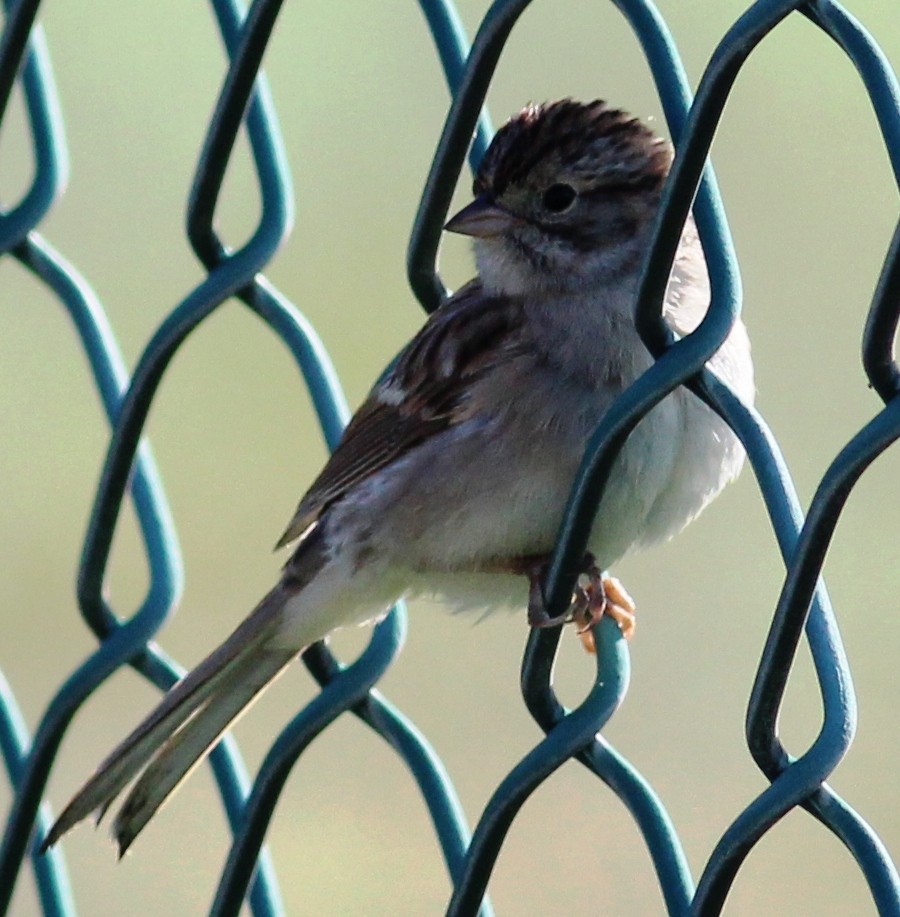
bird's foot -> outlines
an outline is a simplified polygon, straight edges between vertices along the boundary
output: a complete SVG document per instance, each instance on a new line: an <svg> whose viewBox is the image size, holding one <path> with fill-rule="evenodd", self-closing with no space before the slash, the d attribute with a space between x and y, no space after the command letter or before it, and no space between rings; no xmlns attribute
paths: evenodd
<svg viewBox="0 0 900 917"><path fill-rule="evenodd" d="M551 617L546 610L542 586L542 581L550 559L546 556L536 556L527 558L522 571L529 579L529 590L527 610L529 627L538 628L546 628L565 624L572 620L570 608L561 614Z"/></svg>
<svg viewBox="0 0 900 917"><path fill-rule="evenodd" d="M636 604L618 579L602 572L593 563L583 575L586 582L577 584L571 612L571 619L576 625L578 634L586 651L595 655L596 645L592 629L605 614L616 621L626 640L631 640L636 626Z"/></svg>
<svg viewBox="0 0 900 917"><path fill-rule="evenodd" d="M547 556L537 555L520 559L519 571L529 578L528 621L530 626L544 628L573 622L587 652L596 653L596 648L592 628L606 613L616 621L626 639L630 639L635 629L636 622L634 602L619 580L601 572L592 554L586 554L582 566L582 572L574 592L572 605L564 613L551 617L546 610L541 585L549 560Z"/></svg>

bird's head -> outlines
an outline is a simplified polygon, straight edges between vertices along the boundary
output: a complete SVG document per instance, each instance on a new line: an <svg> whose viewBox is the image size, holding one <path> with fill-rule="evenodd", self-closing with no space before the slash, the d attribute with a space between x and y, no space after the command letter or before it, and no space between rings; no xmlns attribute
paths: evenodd
<svg viewBox="0 0 900 917"><path fill-rule="evenodd" d="M528 105L497 132L479 167L474 184L475 200L448 221L447 230L475 237L475 253L482 282L492 291L518 294L539 288L573 290L615 281L623 272L633 271L646 243L647 232L658 207L661 189L672 160L671 146L636 119L599 101L581 103L569 99L541 105Z"/></svg>

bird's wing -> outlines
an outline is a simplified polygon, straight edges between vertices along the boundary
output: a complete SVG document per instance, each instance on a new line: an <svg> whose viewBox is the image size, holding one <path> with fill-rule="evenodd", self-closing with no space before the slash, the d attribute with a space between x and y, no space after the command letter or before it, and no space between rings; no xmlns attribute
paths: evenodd
<svg viewBox="0 0 900 917"><path fill-rule="evenodd" d="M326 508L362 481L402 457L428 439L467 418L473 410L470 397L473 384L518 353L515 331L520 327L523 316L521 300L486 295L478 281L473 281L459 291L436 311L400 355L388 374L380 381L351 420L335 452L300 503L277 548L298 539L314 525Z"/></svg>

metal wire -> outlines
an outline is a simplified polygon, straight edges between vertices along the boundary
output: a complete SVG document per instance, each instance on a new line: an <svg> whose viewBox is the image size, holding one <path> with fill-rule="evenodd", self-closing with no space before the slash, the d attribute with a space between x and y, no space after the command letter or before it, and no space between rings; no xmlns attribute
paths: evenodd
<svg viewBox="0 0 900 917"><path fill-rule="evenodd" d="M832 38L855 65L871 102L900 188L900 89L895 75L865 28L833 0L758 0L733 24L710 59L693 100L672 37L650 0L613 0L642 45L678 150L644 268L636 309L637 326L656 363L618 399L591 440L570 500L544 587L550 615L565 609L610 468L630 432L647 412L678 385L686 385L724 417L745 444L787 571L750 698L746 726L748 749L770 785L738 814L710 854L696 889L674 826L650 785L598 734L623 700L629 681L628 651L614 623L604 620L596 629L598 678L584 702L570 712L555 697L552 678L560 631L533 632L522 665L522 694L529 711L547 736L497 786L471 837L449 777L425 738L375 687L403 646L406 614L399 606L376 628L367 650L348 666L317 645L303 657L322 692L293 718L273 744L252 784L231 738L210 759L234 837L210 913L237 915L247 894L254 915L283 914L272 866L262 844L287 776L303 751L339 716L351 711L386 741L406 763L428 806L454 888L447 915L493 914L485 893L504 838L526 798L563 763L576 758L622 800L643 834L669 915L718 915L747 853L788 810L803 806L842 841L858 863L880 915L900 915L900 876L876 834L825 782L854 740L856 703L849 669L821 573L827 549L845 504L864 470L900 435L900 373L893 349L900 315L900 222L888 250L861 342L864 370L885 406L840 451L823 477L805 519L784 461L765 422L703 368L740 313L741 289L736 260L707 154L733 85L754 49L788 16L801 15ZM181 559L173 524L149 446L141 441L147 415L171 359L190 334L227 299L235 297L256 313L293 353L331 447L339 436L348 412L328 356L311 326L260 273L292 228L292 193L275 112L260 66L281 6L280 0L256 0L247 12L234 0L212 0L230 63L203 144L187 206L187 239L208 273L175 307L149 340L129 379L102 306L84 278L34 230L64 186L67 169L65 143L46 48L35 19L39 0L9 3L0 48L0 119L17 78L21 83L33 146L34 179L18 203L0 212L0 246L50 290L72 319L113 432L83 548L77 594L79 608L100 645L62 684L30 736L10 685L0 676L0 748L14 797L0 850L0 915L7 912L21 864L29 856L45 915L75 914L62 853L36 854L51 820L44 792L59 746L76 711L113 672L126 663L165 690L183 671L150 641L171 613L182 588ZM465 157L476 166L491 137L483 101L508 38L530 0L497 0L488 10L470 48L451 0L419 0L453 97L411 234L407 260L410 286L426 310L434 310L447 294L435 263L440 232ZM681 228L693 208L710 271L713 301L701 326L677 341L662 320L661 305ZM135 503L150 574L148 594L132 614L110 607L102 594L114 531L127 491ZM240 129L248 134L259 186L260 222L245 244L233 250L213 229L222 184ZM820 685L823 725L803 754L790 754L779 739L777 725L788 675L805 631Z"/></svg>

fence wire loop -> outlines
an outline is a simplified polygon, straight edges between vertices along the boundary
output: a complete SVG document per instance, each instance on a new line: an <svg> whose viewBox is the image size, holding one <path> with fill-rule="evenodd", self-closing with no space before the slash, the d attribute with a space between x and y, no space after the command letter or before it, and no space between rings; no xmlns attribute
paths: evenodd
<svg viewBox="0 0 900 917"><path fill-rule="evenodd" d="M745 405L704 367L740 313L742 294L736 257L707 155L735 82L757 46L787 18L798 14L831 38L855 66L875 115L900 188L900 84L871 34L834 0L757 0L734 22L714 51L693 97L673 39L651 0L612 0L635 34L656 85L677 151L634 306L637 326L656 362L615 402L588 445L543 586L549 614L559 614L569 602L593 519L613 463L630 432L649 410L679 385L687 385L729 423L746 448L787 571L749 699L746 723L747 748L769 784L737 814L709 853L696 887L674 825L654 789L599 733L626 698L630 671L627 647L614 621L605 618L596 626L597 676L585 700L573 711L560 704L552 686L560 629L536 630L529 637L521 672L522 699L545 737L508 772L470 831L445 767L416 726L377 691L379 682L401 650L408 625L402 604L377 626L360 658L346 665L319 643L303 659L322 691L283 728L251 782L233 740L227 737L210 758L233 837L209 913L236 916L246 899L255 917L285 913L264 839L286 781L306 748L341 715L352 712L403 760L428 808L452 884L447 917L493 917L486 893L497 857L523 803L564 762L576 759L616 795L633 817L647 846L668 915L718 915L749 852L788 811L802 806L844 844L859 866L880 915L900 915L900 876L876 832L826 784L848 749L856 729L856 702L849 668L821 573L834 530L860 476L900 435L900 375L895 348L900 312L900 221L889 246L862 333L862 369L884 406L846 442L823 476L805 517L778 445L759 413ZM100 644L63 682L30 734L11 686L0 674L0 748L13 797L0 850L0 916L7 912L23 861L32 866L43 914L68 917L76 913L62 848L37 855L52 819L44 791L58 751L78 709L118 669L127 663L163 691L184 673L152 640L175 607L182 588L182 559L165 493L144 433L148 413L172 358L190 335L227 300L235 297L256 313L295 358L329 446L336 445L349 412L331 363L312 326L261 273L290 232L294 216L291 183L274 106L260 67L281 10L281 0L255 0L247 11L235 0L210 0L228 61L186 201L186 239L207 272L155 329L129 377L103 306L85 278L36 230L65 185L68 162L57 97L41 28L35 24L40 0L8 1L0 49L0 121L17 79L21 85L35 162L34 179L18 202L0 211L0 246L54 296L72 321L112 432L83 547L77 590L79 610ZM450 102L406 250L409 285L426 312L436 309L448 294L437 267L438 243L458 178L467 161L475 169L493 134L484 101L510 35L531 0L495 0L481 22L470 48L452 0L418 0L450 91ZM707 317L694 332L676 341L662 318L662 302L682 228L693 211L709 267L712 295ZM258 183L260 221L244 245L231 248L213 228L216 210L239 130L246 130ZM148 591L136 609L113 607L103 595L113 534L127 493L132 497L150 573ZM777 721L800 639L806 634L823 702L821 731L799 755L783 747Z"/></svg>

